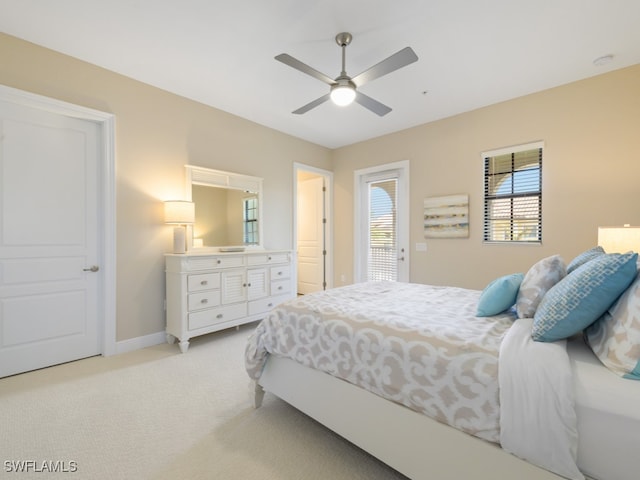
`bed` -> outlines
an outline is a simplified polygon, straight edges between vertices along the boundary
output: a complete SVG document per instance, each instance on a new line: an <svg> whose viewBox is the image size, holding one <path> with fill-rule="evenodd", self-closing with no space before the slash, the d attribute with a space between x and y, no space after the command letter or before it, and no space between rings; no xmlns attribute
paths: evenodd
<svg viewBox="0 0 640 480"><path fill-rule="evenodd" d="M517 478L536 480L593 478L597 480L636 479L640 464L633 451L640 440L640 418L633 406L640 403L640 383L613 373L598 360L579 332L558 340L534 341L535 332L541 328L533 312L550 308L542 301L567 292L557 287L571 275L558 255L540 261L526 273L500 277L483 291L395 282L366 282L295 298L277 307L258 326L249 339L245 354L247 373L256 380L256 407L265 391L273 393L410 478ZM636 290L637 256L617 263L633 263L633 274L608 295L607 313L625 290ZM584 292L584 284L572 285L585 268L578 266L570 286ZM546 326L539 335L554 334ZM499 312L481 312L482 305Z"/></svg>

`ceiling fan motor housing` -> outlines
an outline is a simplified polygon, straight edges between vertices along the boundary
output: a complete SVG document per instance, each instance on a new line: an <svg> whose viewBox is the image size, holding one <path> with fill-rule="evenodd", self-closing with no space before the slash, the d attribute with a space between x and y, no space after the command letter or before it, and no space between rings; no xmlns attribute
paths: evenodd
<svg viewBox="0 0 640 480"><path fill-rule="evenodd" d="M336 42L340 47L347 46L351 43L352 39L352 35L350 33L346 32L342 32L342 33L337 34L335 38Z"/></svg>

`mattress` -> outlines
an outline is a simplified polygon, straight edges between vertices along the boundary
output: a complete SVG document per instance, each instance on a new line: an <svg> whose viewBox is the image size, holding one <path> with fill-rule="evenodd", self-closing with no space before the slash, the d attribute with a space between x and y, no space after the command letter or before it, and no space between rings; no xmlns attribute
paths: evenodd
<svg viewBox="0 0 640 480"><path fill-rule="evenodd" d="M634 480L640 477L640 456L637 449L640 444L640 381L625 379L606 369L580 337L574 337L566 344L574 376L576 409L579 439L577 464L584 474L596 480Z"/></svg>

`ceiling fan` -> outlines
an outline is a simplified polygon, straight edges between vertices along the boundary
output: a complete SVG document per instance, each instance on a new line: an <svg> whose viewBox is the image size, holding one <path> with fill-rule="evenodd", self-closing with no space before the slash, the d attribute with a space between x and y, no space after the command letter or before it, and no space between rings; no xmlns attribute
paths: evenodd
<svg viewBox="0 0 640 480"><path fill-rule="evenodd" d="M303 114L312 109L331 99L335 104L343 106L348 105L354 101L380 116L384 116L393 109L356 90L367 83L382 76L397 70L418 60L417 55L410 47L406 47L354 77L347 76L345 65L345 55L346 47L352 42L352 34L343 31L335 37L336 42L342 49L342 70L340 74L335 80L296 59L289 55L284 53L276 56L275 59L287 65L313 77L329 85L331 90L326 94L292 112L294 114Z"/></svg>

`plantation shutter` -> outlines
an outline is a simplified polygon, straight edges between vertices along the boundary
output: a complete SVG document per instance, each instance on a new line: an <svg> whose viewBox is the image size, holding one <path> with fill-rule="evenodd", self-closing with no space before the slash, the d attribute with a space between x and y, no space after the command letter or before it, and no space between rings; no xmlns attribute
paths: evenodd
<svg viewBox="0 0 640 480"><path fill-rule="evenodd" d="M530 144L526 149L513 148L512 151L501 151L490 154L484 154L484 242L507 242L540 243L542 239L542 161L543 149L541 145L532 149Z"/></svg>
<svg viewBox="0 0 640 480"><path fill-rule="evenodd" d="M369 215L368 242L369 246L368 273L368 281L386 280L397 281L398 275L397 252L397 223L396 214L398 179L395 178L369 182Z"/></svg>

